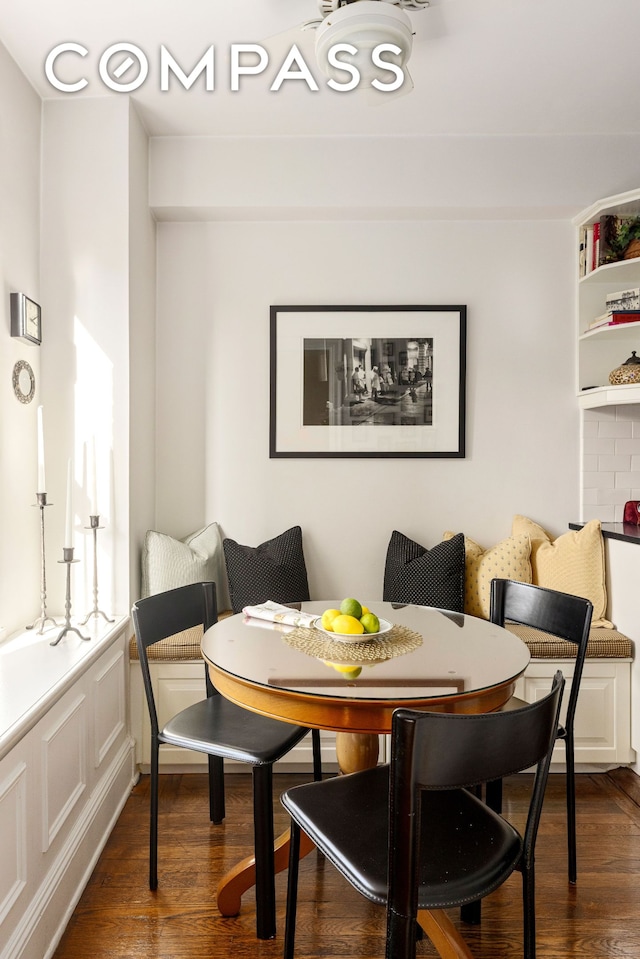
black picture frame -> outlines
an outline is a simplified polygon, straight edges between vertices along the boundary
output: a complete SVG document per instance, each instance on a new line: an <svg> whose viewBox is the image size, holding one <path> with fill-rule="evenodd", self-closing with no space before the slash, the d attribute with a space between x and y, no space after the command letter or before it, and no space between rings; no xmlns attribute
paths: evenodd
<svg viewBox="0 0 640 959"><path fill-rule="evenodd" d="M466 355L467 307L460 305L372 305L342 306L276 305L270 307L270 458L465 458Z"/></svg>

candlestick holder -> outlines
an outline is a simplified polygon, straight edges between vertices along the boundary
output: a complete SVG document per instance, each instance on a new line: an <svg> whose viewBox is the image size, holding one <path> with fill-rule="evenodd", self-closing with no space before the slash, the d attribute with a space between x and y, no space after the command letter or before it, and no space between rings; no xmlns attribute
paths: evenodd
<svg viewBox="0 0 640 959"><path fill-rule="evenodd" d="M67 632L75 632L82 640L90 640L90 637L82 634L79 629L71 625L70 619L71 603L71 565L80 561L74 558L74 547L63 547L63 559L57 562L66 564L67 568L66 573L65 623L63 628L60 632L55 640L50 643L51 646L56 646Z"/></svg>
<svg viewBox="0 0 640 959"><path fill-rule="evenodd" d="M90 522L90 526L84 528L92 530L93 536L93 608L79 625L85 625L92 616L101 616L109 623L116 621L112 618L108 617L108 615L98 607L98 577L97 554L97 530L105 528L99 525L99 514L93 514L89 516Z"/></svg>
<svg viewBox="0 0 640 959"><path fill-rule="evenodd" d="M40 635L44 632L46 623L50 623L52 627L60 625L56 620L47 615L46 604L46 574L45 551L45 534L44 511L45 507L53 505L47 502L47 496L46 492L39 492L36 494L37 500L36 505L40 511L40 532L41 554L41 586L40 593L41 609L40 616L31 624L26 626L26 629L34 629L39 623L40 627L36 632Z"/></svg>

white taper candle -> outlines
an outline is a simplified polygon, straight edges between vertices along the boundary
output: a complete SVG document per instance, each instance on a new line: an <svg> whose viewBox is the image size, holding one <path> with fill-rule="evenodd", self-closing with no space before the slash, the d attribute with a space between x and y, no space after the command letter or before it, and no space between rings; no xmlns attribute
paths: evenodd
<svg viewBox="0 0 640 959"><path fill-rule="evenodd" d="M37 409L37 493L46 493L45 471L44 450L43 417L43 408L40 404Z"/></svg>
<svg viewBox="0 0 640 959"><path fill-rule="evenodd" d="M90 514L94 516L98 515L97 496L97 469L96 450L95 435L92 435L89 453L89 478Z"/></svg>
<svg viewBox="0 0 640 959"><path fill-rule="evenodd" d="M73 548L73 534L72 511L72 467L71 458L68 461L67 479L66 500L65 529L64 548Z"/></svg>

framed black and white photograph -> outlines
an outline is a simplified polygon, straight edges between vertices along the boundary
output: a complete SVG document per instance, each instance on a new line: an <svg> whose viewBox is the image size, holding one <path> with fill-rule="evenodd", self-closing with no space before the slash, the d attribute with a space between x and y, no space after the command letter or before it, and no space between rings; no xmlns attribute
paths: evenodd
<svg viewBox="0 0 640 959"><path fill-rule="evenodd" d="M466 306L271 306L270 331L270 457L435 457L464 458L465 441Z"/></svg>

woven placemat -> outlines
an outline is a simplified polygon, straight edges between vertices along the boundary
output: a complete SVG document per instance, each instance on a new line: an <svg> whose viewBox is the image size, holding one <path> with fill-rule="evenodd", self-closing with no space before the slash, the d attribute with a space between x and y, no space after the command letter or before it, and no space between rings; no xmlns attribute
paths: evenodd
<svg viewBox="0 0 640 959"><path fill-rule="evenodd" d="M383 661L409 653L422 645L423 640L420 634L404 626L395 625L381 637L374 638L365 642L343 642L332 640L319 630L306 628L297 628L283 636L283 641L292 647L313 657L333 662L364 665Z"/></svg>

